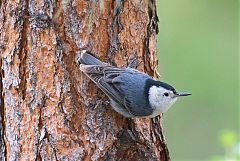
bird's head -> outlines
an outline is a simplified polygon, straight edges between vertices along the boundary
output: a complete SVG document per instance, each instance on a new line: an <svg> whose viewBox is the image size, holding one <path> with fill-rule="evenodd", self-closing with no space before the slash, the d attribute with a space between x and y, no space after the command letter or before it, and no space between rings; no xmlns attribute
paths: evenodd
<svg viewBox="0 0 240 161"><path fill-rule="evenodd" d="M173 87L166 83L158 81L154 81L156 82L150 86L149 89L149 103L151 106L151 107L155 109L156 113L161 113L165 112L176 102L179 97L188 96L192 94L188 93L180 93L176 92L176 91Z"/></svg>

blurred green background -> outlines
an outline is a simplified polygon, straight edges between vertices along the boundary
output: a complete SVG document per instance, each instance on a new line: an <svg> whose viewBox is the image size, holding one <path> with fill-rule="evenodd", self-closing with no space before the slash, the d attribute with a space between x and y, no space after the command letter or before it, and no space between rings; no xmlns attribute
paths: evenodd
<svg viewBox="0 0 240 161"><path fill-rule="evenodd" d="M238 63L239 59L238 46L238 13L238 0L158 0L157 4L160 21L160 32L158 36L158 44L159 72L162 74L160 79L171 84L180 91L193 93L193 95L187 98L183 98L176 103L164 116L164 123L165 134L170 152L173 161L188 161L207 160L211 161L226 160L240 160L238 147L240 150L239 131L239 83L239 68Z"/></svg>

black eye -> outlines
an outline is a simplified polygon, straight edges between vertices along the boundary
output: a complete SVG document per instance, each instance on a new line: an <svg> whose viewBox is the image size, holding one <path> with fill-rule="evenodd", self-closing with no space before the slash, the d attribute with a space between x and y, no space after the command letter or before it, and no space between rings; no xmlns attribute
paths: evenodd
<svg viewBox="0 0 240 161"><path fill-rule="evenodd" d="M169 96L169 93L165 92L167 93L164 93L164 96Z"/></svg>

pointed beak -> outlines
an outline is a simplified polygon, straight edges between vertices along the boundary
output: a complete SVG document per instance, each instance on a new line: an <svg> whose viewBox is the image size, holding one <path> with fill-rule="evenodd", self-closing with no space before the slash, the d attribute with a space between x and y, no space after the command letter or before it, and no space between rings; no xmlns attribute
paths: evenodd
<svg viewBox="0 0 240 161"><path fill-rule="evenodd" d="M191 93L176 93L176 97L186 96L193 95Z"/></svg>

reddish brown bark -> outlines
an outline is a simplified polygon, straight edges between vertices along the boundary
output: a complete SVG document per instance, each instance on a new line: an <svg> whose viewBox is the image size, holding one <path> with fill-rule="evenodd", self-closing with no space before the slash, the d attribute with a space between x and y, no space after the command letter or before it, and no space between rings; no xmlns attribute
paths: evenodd
<svg viewBox="0 0 240 161"><path fill-rule="evenodd" d="M42 1L28 0L12 1L2 0L0 4L0 54L1 58L0 65L0 93L0 160L123 160L169 160L168 150L163 137L160 116L153 119L126 119L111 109L107 98L84 74L80 72L75 61L75 54L82 49L88 49L104 61L120 66L126 66L131 59L138 57L142 62L138 69L157 78L156 35L158 31L155 1L150 0L144 1L110 1L83 1L79 0L73 1Z"/></svg>

